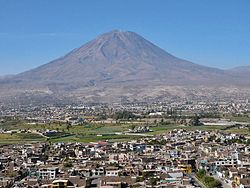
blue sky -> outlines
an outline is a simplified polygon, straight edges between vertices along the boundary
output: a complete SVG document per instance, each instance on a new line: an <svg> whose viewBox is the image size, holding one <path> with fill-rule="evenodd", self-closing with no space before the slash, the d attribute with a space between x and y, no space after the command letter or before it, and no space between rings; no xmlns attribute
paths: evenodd
<svg viewBox="0 0 250 188"><path fill-rule="evenodd" d="M221 68L229 68L241 65L250 65L250 0L132 0L0 0L0 75L13 74L37 67L63 55L73 49L80 46L88 41L105 32L115 29L127 30L136 32L157 45L176 56L203 65Z"/></svg>

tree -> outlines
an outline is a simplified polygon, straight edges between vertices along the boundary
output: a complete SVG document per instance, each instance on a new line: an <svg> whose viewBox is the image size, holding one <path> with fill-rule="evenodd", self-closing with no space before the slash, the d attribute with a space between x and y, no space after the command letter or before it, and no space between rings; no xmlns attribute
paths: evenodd
<svg viewBox="0 0 250 188"><path fill-rule="evenodd" d="M131 126L131 130L134 130L136 126L134 125L136 124L132 124Z"/></svg>
<svg viewBox="0 0 250 188"><path fill-rule="evenodd" d="M191 123L191 125L195 126L199 126L203 124L200 122L200 117L197 115L196 115L192 118Z"/></svg>
<svg viewBox="0 0 250 188"><path fill-rule="evenodd" d="M248 145L250 145L250 139L248 139L246 143Z"/></svg>
<svg viewBox="0 0 250 188"><path fill-rule="evenodd" d="M229 171L227 169L224 174L227 179L229 176Z"/></svg>
<svg viewBox="0 0 250 188"><path fill-rule="evenodd" d="M136 182L140 182L144 181L145 178L142 176L137 176L136 178Z"/></svg>
<svg viewBox="0 0 250 188"><path fill-rule="evenodd" d="M207 176L206 176L202 179L205 179L203 181L208 188L212 188L221 187L221 182L217 180L216 181L213 177Z"/></svg>
<svg viewBox="0 0 250 188"><path fill-rule="evenodd" d="M152 187L156 187L154 186L158 183L156 182L159 181L159 178L157 178L153 177L149 179L150 183Z"/></svg>
<svg viewBox="0 0 250 188"><path fill-rule="evenodd" d="M71 127L71 126L68 122L66 128L69 132L69 130Z"/></svg>
<svg viewBox="0 0 250 188"><path fill-rule="evenodd" d="M206 175L206 171L203 169L199 170L196 174L196 175L200 181L201 181L209 188L217 188L221 187L221 182L217 180L210 176L208 176Z"/></svg>
<svg viewBox="0 0 250 188"><path fill-rule="evenodd" d="M73 164L71 162L68 162L64 163L64 165L65 168L69 168L73 167Z"/></svg>
<svg viewBox="0 0 250 188"><path fill-rule="evenodd" d="M162 125L164 123L164 119L162 118L160 122Z"/></svg>
<svg viewBox="0 0 250 188"><path fill-rule="evenodd" d="M206 175L206 171L204 169L200 169L196 174L196 176L200 179L204 179L202 178Z"/></svg>
<svg viewBox="0 0 250 188"><path fill-rule="evenodd" d="M121 112L116 112L114 116L114 117L116 120L121 119L127 120L131 119L135 119L136 117L132 112L126 111L119 111Z"/></svg>

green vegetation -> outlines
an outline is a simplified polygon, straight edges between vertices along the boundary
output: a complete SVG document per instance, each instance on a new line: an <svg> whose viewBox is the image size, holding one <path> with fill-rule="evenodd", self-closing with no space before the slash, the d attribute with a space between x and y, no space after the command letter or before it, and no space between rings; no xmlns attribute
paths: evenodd
<svg viewBox="0 0 250 188"><path fill-rule="evenodd" d="M230 119L231 121L244 122L250 122L250 117L248 113L248 115L246 114L244 115L226 115L224 118Z"/></svg>
<svg viewBox="0 0 250 188"><path fill-rule="evenodd" d="M135 116L132 112L126 111L119 111L121 112L116 112L114 116L114 117L117 121L118 119L121 120L131 120L136 118L136 114Z"/></svg>
<svg viewBox="0 0 250 188"><path fill-rule="evenodd" d="M14 133L12 134L0 134L0 144L5 144L20 143L37 142L44 141L47 139L42 136L37 134L31 133Z"/></svg>
<svg viewBox="0 0 250 188"><path fill-rule="evenodd" d="M49 141L56 142L80 142L85 143L101 141L107 141L105 140L114 141L124 141L128 140L137 139L141 138L141 136L123 135L113 135L95 136L96 135L82 136L78 135L77 137L76 135L74 136L65 137L61 138L52 139Z"/></svg>
<svg viewBox="0 0 250 188"><path fill-rule="evenodd" d="M201 126L202 124L200 121L200 117L197 115L195 115L191 120L190 124L194 126Z"/></svg>
<svg viewBox="0 0 250 188"><path fill-rule="evenodd" d="M168 132L168 131L179 128L179 129L181 128L185 128L181 125L175 124L171 124L161 125L162 124L150 127L150 131L151 130L154 132L149 132L145 134L156 135Z"/></svg>
<svg viewBox="0 0 250 188"><path fill-rule="evenodd" d="M18 173L11 170L7 170L6 172L5 170L4 176L9 177L11 178L16 177L17 174Z"/></svg>
<svg viewBox="0 0 250 188"><path fill-rule="evenodd" d="M171 130L176 129L197 130L212 131L216 130L235 133L246 134L250 134L249 128L229 127L228 126L225 130L225 126L206 126L202 125L198 126L193 125L189 126L182 125L175 123L169 119L159 119L149 123L145 120L139 121L132 120L126 121L121 121L118 123L86 123L83 125L76 125L72 126L66 123L61 123L61 122L45 124L32 123L25 122L21 120L8 120L0 124L0 129L7 130L15 130L19 133L7 134L0 134L0 144L17 143L23 143L35 141L35 142L40 141L63 142L93 142L101 140L120 141L124 141L133 139L137 139L143 136L135 135L115 134L117 133L121 133L137 127L147 124L153 132L142 133L148 135L156 135L163 134ZM134 117L133 114L125 112L119 112L115 115L120 118L129 119ZM43 132L47 130L56 130L57 133L50 135L43 136L36 131Z"/></svg>
<svg viewBox="0 0 250 188"><path fill-rule="evenodd" d="M74 167L72 166L74 165L70 162L66 162L62 165L66 168Z"/></svg>
<svg viewBox="0 0 250 188"><path fill-rule="evenodd" d="M218 188L222 186L221 183L221 182L210 176L207 176L205 171L206 170L203 169L199 170L196 174L197 178L201 181L209 188Z"/></svg>

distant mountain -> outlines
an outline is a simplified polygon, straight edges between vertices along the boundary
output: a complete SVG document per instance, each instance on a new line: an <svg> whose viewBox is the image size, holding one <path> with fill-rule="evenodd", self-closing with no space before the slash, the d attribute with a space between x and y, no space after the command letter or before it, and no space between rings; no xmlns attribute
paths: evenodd
<svg viewBox="0 0 250 188"><path fill-rule="evenodd" d="M250 66L239 66L241 67L236 67L232 69L229 69L228 72L242 74L246 74L250 75Z"/></svg>
<svg viewBox="0 0 250 188"><path fill-rule="evenodd" d="M250 86L249 82L250 78L250 66L239 66L241 67L236 67L232 69L227 70L227 72L230 76L231 75L232 78L238 78L236 79L240 80L241 84L244 83L246 83L244 84Z"/></svg>
<svg viewBox="0 0 250 188"><path fill-rule="evenodd" d="M6 79L14 77L16 75L0 75L0 79Z"/></svg>
<svg viewBox="0 0 250 188"><path fill-rule="evenodd" d="M72 51L64 56L49 63L29 71L22 73L10 78L0 80L0 88L4 88L5 94L9 92L16 93L25 91L28 92L41 92L60 95L65 95L76 96L84 98L93 98L99 90L98 97L100 99L106 96L105 89L114 89L112 94L115 97L120 97L127 92L130 93L133 87L133 91L148 88L155 86L215 86L238 85L247 84L246 82L242 82L242 78L232 70L228 71L202 66L176 57L168 53L137 34L129 31L123 32L115 30L99 36L95 39L80 47Z"/></svg>

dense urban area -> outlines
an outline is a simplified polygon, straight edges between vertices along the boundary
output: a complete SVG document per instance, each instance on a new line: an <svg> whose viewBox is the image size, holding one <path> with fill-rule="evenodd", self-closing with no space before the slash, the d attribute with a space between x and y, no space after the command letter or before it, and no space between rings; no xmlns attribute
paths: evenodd
<svg viewBox="0 0 250 188"><path fill-rule="evenodd" d="M247 99L228 102L209 102L199 101L193 102L183 101L179 102L153 103L100 104L34 105L10 105L1 104L0 125L0 170L0 187L99 187L103 188L142 187L206 187L210 188L217 187L234 187L245 188L250 187L250 117L249 113L250 105Z"/></svg>

